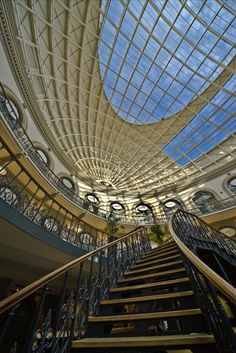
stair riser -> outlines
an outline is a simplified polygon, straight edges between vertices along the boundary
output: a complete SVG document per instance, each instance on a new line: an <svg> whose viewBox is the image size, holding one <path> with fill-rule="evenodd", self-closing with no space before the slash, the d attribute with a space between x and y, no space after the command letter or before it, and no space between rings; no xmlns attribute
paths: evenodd
<svg viewBox="0 0 236 353"><path fill-rule="evenodd" d="M144 269L148 268L148 267L160 264L163 264L172 261L180 260L181 258L179 254L175 255L168 256L160 259L159 259L148 262L147 263L134 265L135 266L131 267L131 270L135 270Z"/></svg>
<svg viewBox="0 0 236 353"><path fill-rule="evenodd" d="M134 281L129 281L127 278L127 281L120 283L118 283L118 287L128 286L145 284L150 283L161 281L167 280L180 278L184 276L185 276L185 270L171 274L163 275L161 276L157 274L156 278L155 276L150 278L136 280Z"/></svg>
<svg viewBox="0 0 236 353"><path fill-rule="evenodd" d="M152 266L148 268L136 270L138 271L130 271L124 274L124 278L128 278L141 275L154 273L158 271L164 271L176 269L183 267L183 264L181 260L177 260L179 261L173 261L173 265L172 262L169 262L165 264L155 265L157 266Z"/></svg>
<svg viewBox="0 0 236 353"><path fill-rule="evenodd" d="M165 285L157 287L150 287L139 289L131 289L124 292L120 291L121 292L110 292L110 299L116 299L121 298L134 297L148 295L167 293L167 291L177 292L191 290L190 284L189 282L185 282L183 283L173 284L169 284L168 287L168 291Z"/></svg>
<svg viewBox="0 0 236 353"><path fill-rule="evenodd" d="M169 251L176 250L179 248L175 245L176 246L172 246L167 248L154 251L150 252L147 254L143 255L142 259L144 259L157 255L165 253Z"/></svg>
<svg viewBox="0 0 236 353"><path fill-rule="evenodd" d="M174 250L176 249L169 251L168 252L164 252L160 254L153 255L147 258L143 258L138 261L137 260L137 264L145 264L145 263L153 260L158 259L164 258L168 256L177 255L179 253L178 250Z"/></svg>
<svg viewBox="0 0 236 353"><path fill-rule="evenodd" d="M129 306L125 305L119 304L108 305L108 304L100 306L100 316L111 316L116 314L120 314L124 313L128 311L134 313L148 313L152 312L156 308L160 308L165 311L177 309L191 309L196 308L196 304L193 296L188 296L190 297L185 297L169 299L164 299L154 300L147 302L143 302L132 304L132 302Z"/></svg>
<svg viewBox="0 0 236 353"><path fill-rule="evenodd" d="M174 247L176 247L176 243L174 242L161 246L159 246L149 251L149 252L146 256L155 252L159 252L164 251L169 248Z"/></svg>
<svg viewBox="0 0 236 353"><path fill-rule="evenodd" d="M187 334L192 332L199 333L203 331L205 326L203 321L201 315L196 315L188 317L171 318L161 319L153 319L145 320L129 321L125 322L125 325L134 327L132 334L129 332L127 332L127 336L139 336L143 335L148 336L158 334L179 334L177 333ZM108 335L112 335L112 328L116 326L118 324L123 324L123 322L116 321L116 325L114 322L108 323L98 322L91 322L89 326L88 337L105 337ZM122 338L126 334L122 333ZM114 336L119 336L119 334L117 335Z"/></svg>

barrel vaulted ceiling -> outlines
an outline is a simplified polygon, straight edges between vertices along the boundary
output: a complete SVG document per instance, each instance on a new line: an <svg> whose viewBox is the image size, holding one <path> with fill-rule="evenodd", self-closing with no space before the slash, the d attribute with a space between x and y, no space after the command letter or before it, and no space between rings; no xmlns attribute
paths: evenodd
<svg viewBox="0 0 236 353"><path fill-rule="evenodd" d="M235 70L235 41L236 26L234 1L213 0L202 1L190 0L109 0L22 0L2 1L2 17L15 40L15 48L8 50L16 66L21 64L27 76L27 86L19 76L19 85L35 99L27 100L35 119L55 151L70 165L71 171L92 186L100 185L101 180L110 182L116 191L129 192L157 190L164 190L166 186L174 186L212 172L234 162L236 157L235 142L236 121L235 114L236 109L235 94L236 79ZM5 42L12 40L6 36Z"/></svg>

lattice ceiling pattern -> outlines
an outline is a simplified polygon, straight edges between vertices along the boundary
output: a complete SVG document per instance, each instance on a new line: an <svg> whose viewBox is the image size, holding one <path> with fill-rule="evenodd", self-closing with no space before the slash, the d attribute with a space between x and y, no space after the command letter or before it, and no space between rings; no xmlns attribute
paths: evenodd
<svg viewBox="0 0 236 353"><path fill-rule="evenodd" d="M235 71L235 48L233 40L236 24L233 1L226 6L224 0L192 1L170 0L166 1L116 0L107 1L89 0L20 0L11 2L17 27L16 35L23 53L20 59L24 62L36 100L43 115L42 123L46 124L60 145L62 154L72 161L79 176L86 176L89 183L93 186L104 180L111 183L116 191L128 192L162 190L171 185L175 186L184 181L212 171L235 159Z"/></svg>

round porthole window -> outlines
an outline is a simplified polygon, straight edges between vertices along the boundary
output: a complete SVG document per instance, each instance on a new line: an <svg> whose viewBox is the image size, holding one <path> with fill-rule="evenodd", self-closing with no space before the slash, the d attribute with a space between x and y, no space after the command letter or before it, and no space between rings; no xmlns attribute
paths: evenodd
<svg viewBox="0 0 236 353"><path fill-rule="evenodd" d="M232 179L228 181L227 185L229 190L234 193L236 193L236 179L235 177L233 178Z"/></svg>
<svg viewBox="0 0 236 353"><path fill-rule="evenodd" d="M111 208L116 211L120 211L124 209L123 205L117 202L111 204Z"/></svg>
<svg viewBox="0 0 236 353"><path fill-rule="evenodd" d="M90 203L97 204L99 203L99 200L95 194L88 194L87 193L86 198Z"/></svg>
<svg viewBox="0 0 236 353"><path fill-rule="evenodd" d="M235 229L232 227L224 227L220 229L220 233L221 232L228 237L232 237L236 235L236 229Z"/></svg>
<svg viewBox="0 0 236 353"><path fill-rule="evenodd" d="M176 202L172 201L169 201L165 203L165 207L170 208L174 208L176 206Z"/></svg>
<svg viewBox="0 0 236 353"><path fill-rule="evenodd" d="M0 164L0 176L4 176L7 174L7 170L3 167L5 166Z"/></svg>
<svg viewBox="0 0 236 353"><path fill-rule="evenodd" d="M6 107L8 111L12 118L16 120L20 118L19 112L16 106L12 101L8 99L6 102Z"/></svg>
<svg viewBox="0 0 236 353"><path fill-rule="evenodd" d="M36 148L37 152L40 156L43 161L47 164L48 164L49 160L48 162L48 157L45 152L40 149L37 148L37 150Z"/></svg>
<svg viewBox="0 0 236 353"><path fill-rule="evenodd" d="M64 185L69 189L73 189L72 190L74 189L74 185L73 181L66 177L62 177L61 180Z"/></svg>
<svg viewBox="0 0 236 353"><path fill-rule="evenodd" d="M140 204L136 207L136 211L141 212L146 212L151 211L150 207L148 205L144 204Z"/></svg>

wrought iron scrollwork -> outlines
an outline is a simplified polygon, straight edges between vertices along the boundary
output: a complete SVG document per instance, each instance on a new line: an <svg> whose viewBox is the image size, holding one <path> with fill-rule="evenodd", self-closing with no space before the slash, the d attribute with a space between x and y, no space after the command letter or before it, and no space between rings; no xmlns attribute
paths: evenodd
<svg viewBox="0 0 236 353"><path fill-rule="evenodd" d="M182 255L188 275L193 287L196 300L198 304L201 308L204 317L208 327L214 334L219 352L226 353L230 352L234 352L236 348L236 336L233 331L232 327L225 313L218 296L215 290L209 280L202 275L190 261L186 256Z"/></svg>
<svg viewBox="0 0 236 353"><path fill-rule="evenodd" d="M190 248L193 252L197 254L197 250L199 247L204 249L213 250L226 259L230 263L236 266L236 243L232 240L227 238L221 233L204 222L196 216L192 214L186 212L182 210L178 210L174 215L172 219L173 228L175 232L178 236L181 241Z"/></svg>
<svg viewBox="0 0 236 353"><path fill-rule="evenodd" d="M32 350L31 348L32 353L43 353L48 351L51 346L52 346L54 333L52 327L51 314L51 310L49 310L43 323L42 324L41 328L36 331L33 338Z"/></svg>

